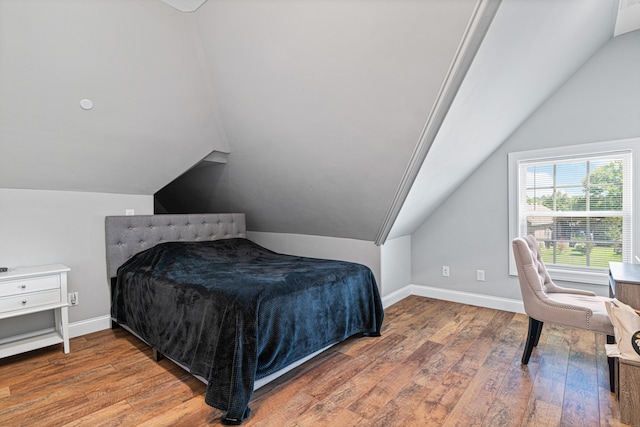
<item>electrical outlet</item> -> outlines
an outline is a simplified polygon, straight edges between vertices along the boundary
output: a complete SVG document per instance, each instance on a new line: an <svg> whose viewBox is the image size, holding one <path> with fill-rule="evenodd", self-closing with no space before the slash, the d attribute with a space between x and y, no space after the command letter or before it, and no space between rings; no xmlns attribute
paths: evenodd
<svg viewBox="0 0 640 427"><path fill-rule="evenodd" d="M447 277L449 277L450 273L450 271L449 266L442 266L442 276Z"/></svg>
<svg viewBox="0 0 640 427"><path fill-rule="evenodd" d="M125 215L127 216L131 216L135 215L135 209L125 209Z"/></svg>
<svg viewBox="0 0 640 427"><path fill-rule="evenodd" d="M485 271L483 270L476 270L476 280L479 281L485 281Z"/></svg>
<svg viewBox="0 0 640 427"><path fill-rule="evenodd" d="M75 306L79 304L79 293L77 292L73 292L68 294L68 301L71 306Z"/></svg>

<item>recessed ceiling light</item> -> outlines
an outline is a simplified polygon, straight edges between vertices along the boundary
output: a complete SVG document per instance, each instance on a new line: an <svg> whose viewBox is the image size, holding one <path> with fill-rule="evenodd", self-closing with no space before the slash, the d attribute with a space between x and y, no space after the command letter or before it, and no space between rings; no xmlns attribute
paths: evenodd
<svg viewBox="0 0 640 427"><path fill-rule="evenodd" d="M80 106L85 110L89 110L93 108L93 102L89 99L82 99L80 102Z"/></svg>

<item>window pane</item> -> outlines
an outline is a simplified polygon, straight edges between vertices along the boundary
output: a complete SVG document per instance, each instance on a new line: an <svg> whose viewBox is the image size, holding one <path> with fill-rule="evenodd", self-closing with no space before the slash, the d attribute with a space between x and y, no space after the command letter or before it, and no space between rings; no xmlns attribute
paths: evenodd
<svg viewBox="0 0 640 427"><path fill-rule="evenodd" d="M547 264L588 267L607 268L610 261L622 262L622 217L537 217L532 215L527 217L527 234L533 234L540 244L543 261Z"/></svg>
<svg viewBox="0 0 640 427"><path fill-rule="evenodd" d="M541 204L543 199L550 196L553 194L553 165L536 165L527 168L526 175L527 200L531 210L536 210L538 205Z"/></svg>
<svg viewBox="0 0 640 427"><path fill-rule="evenodd" d="M536 211L548 209L554 211L617 211L622 210L623 178L621 160L605 159L598 159L563 163L527 166L527 211Z"/></svg>
<svg viewBox="0 0 640 427"><path fill-rule="evenodd" d="M553 181L553 165L534 165L527 168L527 181L526 185L528 189L537 187L538 188L548 187L552 187Z"/></svg>
<svg viewBox="0 0 640 427"><path fill-rule="evenodd" d="M569 187L558 191L555 195L555 211L586 211L586 198L584 195L584 187Z"/></svg>
<svg viewBox="0 0 640 427"><path fill-rule="evenodd" d="M616 189L610 187L592 186L591 189L591 195L589 201L589 206L590 210L601 211L618 211L622 210L622 188Z"/></svg>
<svg viewBox="0 0 640 427"><path fill-rule="evenodd" d="M587 174L587 164L584 160L580 162L560 164L558 164L556 171L556 185L559 187L577 187L579 188L583 186L583 181Z"/></svg>
<svg viewBox="0 0 640 427"><path fill-rule="evenodd" d="M613 210L618 211L622 210L623 179L622 168L622 161L618 160L592 162L593 169L589 176L588 184L589 192L589 210Z"/></svg>
<svg viewBox="0 0 640 427"><path fill-rule="evenodd" d="M555 199L555 211L586 211L586 205L585 188L584 184L588 166L586 161L580 161L569 163L561 163L556 166L556 179L555 184L556 188Z"/></svg>

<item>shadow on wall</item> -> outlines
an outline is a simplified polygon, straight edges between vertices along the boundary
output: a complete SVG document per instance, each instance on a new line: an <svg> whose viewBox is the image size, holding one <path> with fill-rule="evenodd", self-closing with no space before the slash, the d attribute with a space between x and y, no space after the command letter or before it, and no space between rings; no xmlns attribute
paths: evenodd
<svg viewBox="0 0 640 427"><path fill-rule="evenodd" d="M192 168L154 194L154 210L155 214L170 213L204 213L209 212L216 213L229 211L229 201L226 180L226 163L203 161Z"/></svg>

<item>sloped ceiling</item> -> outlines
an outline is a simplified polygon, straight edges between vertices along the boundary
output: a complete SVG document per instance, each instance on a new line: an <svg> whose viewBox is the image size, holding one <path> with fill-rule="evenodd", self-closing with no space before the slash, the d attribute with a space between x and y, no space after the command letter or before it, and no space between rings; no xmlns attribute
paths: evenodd
<svg viewBox="0 0 640 427"><path fill-rule="evenodd" d="M194 13L198 20L200 36L211 64L214 87L230 152L226 165L199 165L156 195L158 200L169 212L230 210L246 212L250 230L346 237L373 241L395 192L476 6L476 2L467 0L447 1L292 0L218 1L209 0Z"/></svg>
<svg viewBox="0 0 640 427"><path fill-rule="evenodd" d="M229 151L223 131L218 125L218 113L211 87L207 61L194 34L194 17L180 12L158 0L0 0L0 187L11 188L142 194L152 194L170 182L213 150ZM91 110L81 109L80 102L84 98L94 102Z"/></svg>
<svg viewBox="0 0 640 427"><path fill-rule="evenodd" d="M159 0L0 0L0 187L157 195L167 211L246 211L250 230L320 235L375 240L476 5L476 0L208 0L194 12L184 14ZM408 233L505 138L508 133L611 34L613 0L505 0L499 12L503 23L513 19L514 23L496 34L486 48L484 66L479 65L451 119L447 119L421 170L425 172L402 209L392 236ZM226 163L199 162L212 152L227 153ZM81 99L91 99L94 108L85 111L80 105ZM403 218L405 212L418 212L418 217Z"/></svg>
<svg viewBox="0 0 640 427"><path fill-rule="evenodd" d="M619 6L614 33L615 37L616 36L640 29L640 0L619 0Z"/></svg>
<svg viewBox="0 0 640 427"><path fill-rule="evenodd" d="M504 0L466 77L420 169L388 236L391 238L410 234L425 221L434 210L546 99L574 73L600 48L613 36L618 7L617 0L570 0L554 1Z"/></svg>

